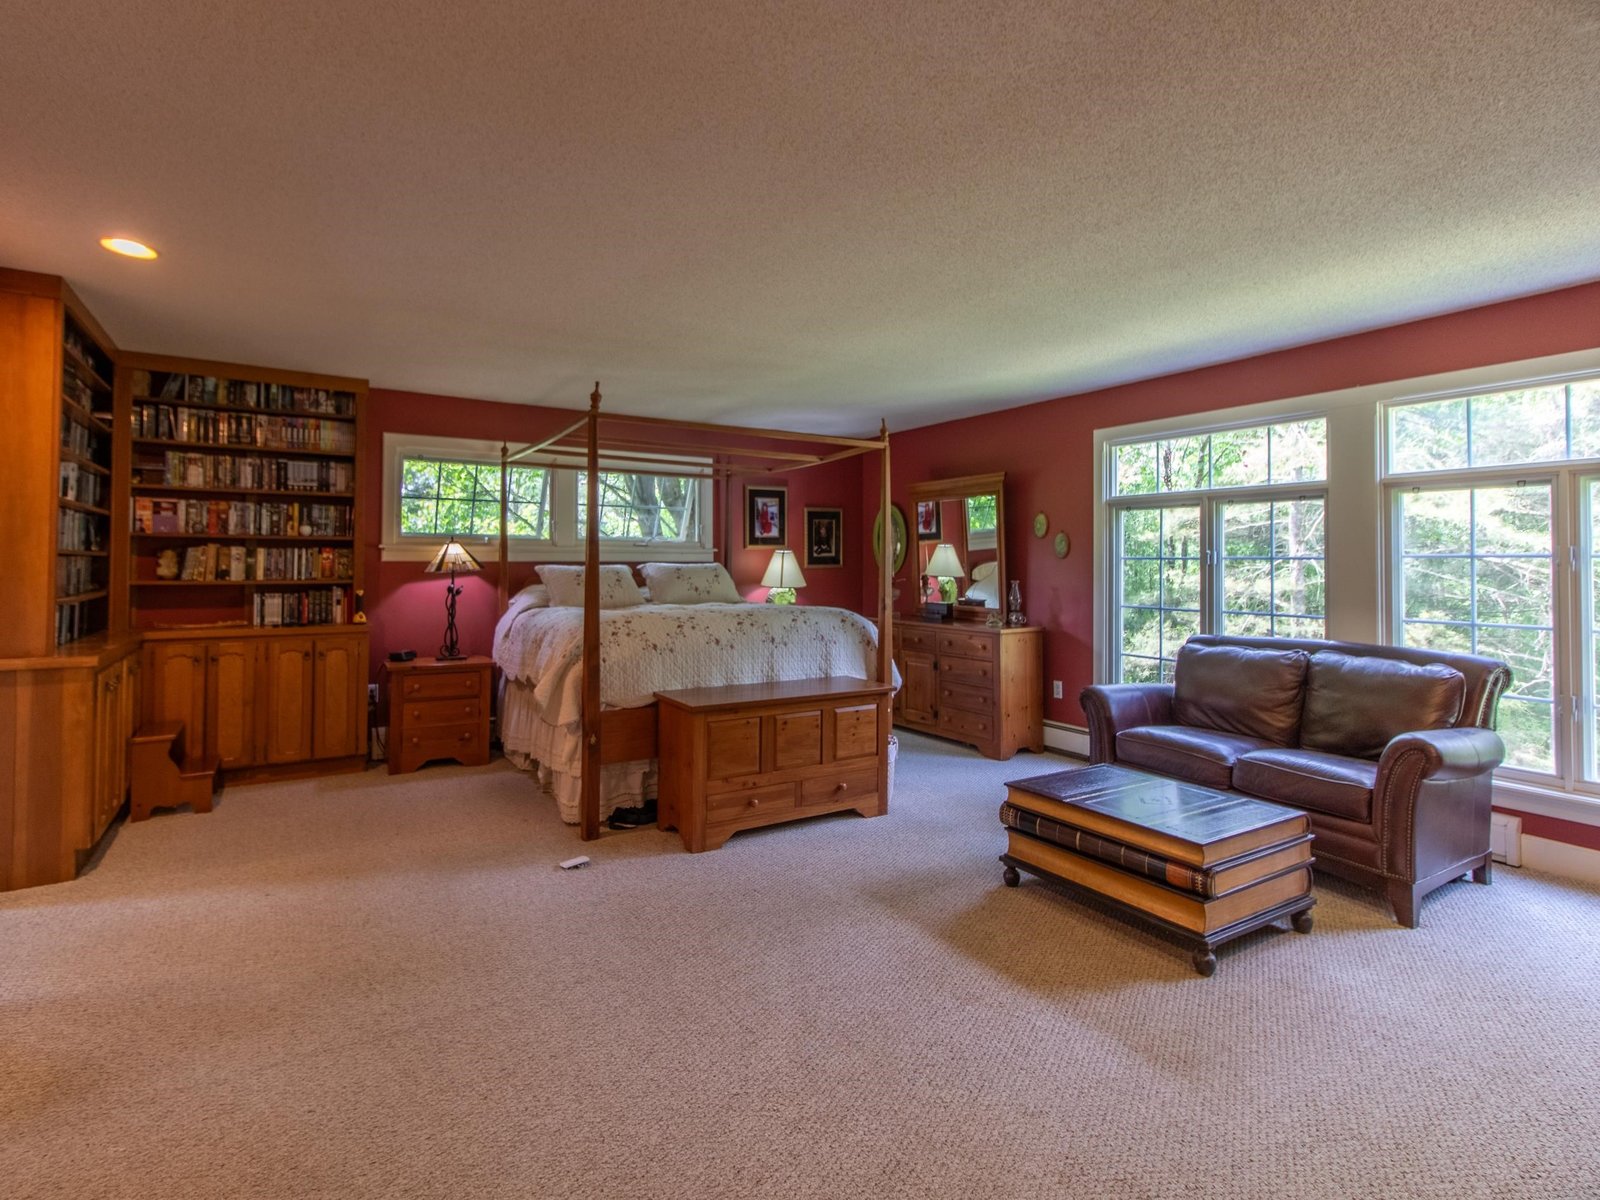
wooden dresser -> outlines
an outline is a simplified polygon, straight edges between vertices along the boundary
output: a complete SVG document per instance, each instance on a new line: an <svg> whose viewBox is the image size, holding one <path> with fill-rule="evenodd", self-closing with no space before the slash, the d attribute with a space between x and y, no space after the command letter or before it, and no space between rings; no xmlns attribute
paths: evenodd
<svg viewBox="0 0 1600 1200"><path fill-rule="evenodd" d="M388 770L390 774L411 772L430 760L451 759L466 765L485 765L490 759L491 659L477 656L454 660L420 658L404 663L387 663L388 709Z"/></svg>
<svg viewBox="0 0 1600 1200"><path fill-rule="evenodd" d="M829 812L854 810L868 817L887 812L887 749L891 685L856 679L833 678L657 692L659 764L658 828L677 828L688 851L719 848L734 832Z"/></svg>
<svg viewBox="0 0 1600 1200"><path fill-rule="evenodd" d="M1043 630L1039 626L994 628L965 622L926 622L915 619L895 622L893 636L894 656L903 681L894 703L894 722L903 727L967 742L991 758L1008 759L1023 747L1037 752L1043 750Z"/></svg>

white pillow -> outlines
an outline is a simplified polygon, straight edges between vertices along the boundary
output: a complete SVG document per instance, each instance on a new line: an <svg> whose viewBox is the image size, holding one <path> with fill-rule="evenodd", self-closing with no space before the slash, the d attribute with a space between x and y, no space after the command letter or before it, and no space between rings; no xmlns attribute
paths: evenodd
<svg viewBox="0 0 1600 1200"><path fill-rule="evenodd" d="M651 593L653 604L693 604L714 602L739 603L744 602L725 567L719 563L688 564L646 563L639 568Z"/></svg>
<svg viewBox="0 0 1600 1200"><path fill-rule="evenodd" d="M994 575L997 569L997 562L992 560L977 565L973 571L972 578L975 583L983 581Z"/></svg>
<svg viewBox="0 0 1600 1200"><path fill-rule="evenodd" d="M967 590L965 600L974 603L982 603L985 607L999 608L998 579L991 570L984 578L978 580Z"/></svg>
<svg viewBox="0 0 1600 1200"><path fill-rule="evenodd" d="M533 608L546 607L550 606L550 596L547 586L535 582L525 587L511 597L508 602L507 611L520 611Z"/></svg>
<svg viewBox="0 0 1600 1200"><path fill-rule="evenodd" d="M536 568L541 579L548 589L551 604L560 607L582 607L584 602L584 568L580 566L544 565ZM627 565L601 565L599 579L600 605L601 609L615 609L635 606L645 603Z"/></svg>

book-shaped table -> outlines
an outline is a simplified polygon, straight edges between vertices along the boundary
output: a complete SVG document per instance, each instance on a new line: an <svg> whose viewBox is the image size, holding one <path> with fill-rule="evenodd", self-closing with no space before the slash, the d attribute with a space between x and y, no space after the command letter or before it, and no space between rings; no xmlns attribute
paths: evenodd
<svg viewBox="0 0 1600 1200"><path fill-rule="evenodd" d="M1008 832L1008 852L1002 856L1007 886L1018 886L1022 869L1110 905L1115 911L1153 925L1193 948L1193 966L1204 976L1215 972L1215 947L1288 916L1297 932L1310 931L1312 835L1306 813L1267 801L1214 790L1113 765L1104 764L1011 782L1000 817Z"/></svg>

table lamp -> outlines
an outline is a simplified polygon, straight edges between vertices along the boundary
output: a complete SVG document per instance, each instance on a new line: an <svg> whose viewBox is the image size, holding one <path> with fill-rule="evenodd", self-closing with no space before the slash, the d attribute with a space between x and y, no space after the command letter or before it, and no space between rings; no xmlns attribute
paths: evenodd
<svg viewBox="0 0 1600 1200"><path fill-rule="evenodd" d="M786 549L777 549L774 553L761 580L761 586L771 589L766 602L777 604L794 604L797 599L794 589L805 586L806 582L793 551Z"/></svg>
<svg viewBox="0 0 1600 1200"><path fill-rule="evenodd" d="M457 572L467 573L480 571L481 567L471 554L452 538L441 549L425 569L425 573L440 573L449 572L450 578L447 588L446 601L447 622L444 642L437 657L442 660L457 660L465 657L459 650L456 620L456 600L462 590L455 582Z"/></svg>
<svg viewBox="0 0 1600 1200"><path fill-rule="evenodd" d="M924 569L925 576L935 581L939 601L926 603L924 610L926 615L943 617L948 615L951 603L944 601L944 581L965 578L966 573L951 543L938 543Z"/></svg>

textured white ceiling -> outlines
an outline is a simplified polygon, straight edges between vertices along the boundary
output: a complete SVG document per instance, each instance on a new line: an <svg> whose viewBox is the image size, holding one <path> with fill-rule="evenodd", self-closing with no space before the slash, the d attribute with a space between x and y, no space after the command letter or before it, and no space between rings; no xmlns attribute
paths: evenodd
<svg viewBox="0 0 1600 1200"><path fill-rule="evenodd" d="M367 376L378 386L576 407L597 377L618 410L861 432L886 415L894 429L1106 385L1600 277L1600 6L1591 0L1354 0L1334 3L1150 0L959 3L548 0L222 3L193 0L17 0L0 22L0 263L66 275L123 346ZM113 258L95 245L109 231L143 238L163 252L154 265Z"/></svg>

